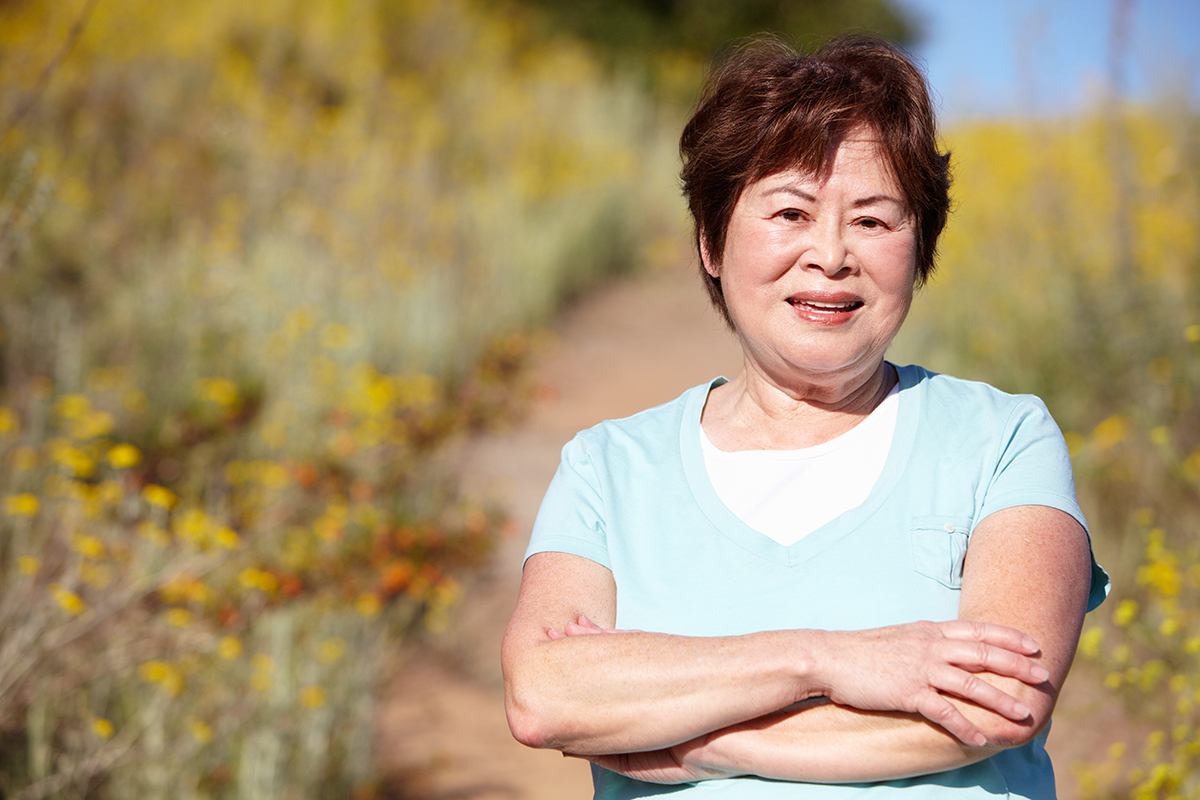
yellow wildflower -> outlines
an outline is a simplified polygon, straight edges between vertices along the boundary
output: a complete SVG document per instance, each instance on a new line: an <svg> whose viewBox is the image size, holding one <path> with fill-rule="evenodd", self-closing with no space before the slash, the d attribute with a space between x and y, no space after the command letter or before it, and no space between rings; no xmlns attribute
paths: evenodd
<svg viewBox="0 0 1200 800"><path fill-rule="evenodd" d="M91 410L91 404L87 397L77 394L64 394L58 398L55 404L55 411L57 415L65 419L79 419Z"/></svg>
<svg viewBox="0 0 1200 800"><path fill-rule="evenodd" d="M201 399L228 408L234 406L238 401L239 394L237 385L231 380L223 378L204 378L196 381L193 387L193 392Z"/></svg>
<svg viewBox="0 0 1200 800"><path fill-rule="evenodd" d="M191 624L193 617L192 613L188 609L175 607L167 610L164 617L171 626L183 628Z"/></svg>
<svg viewBox="0 0 1200 800"><path fill-rule="evenodd" d="M1153 444L1160 447L1165 447L1170 443L1171 437L1171 430L1166 426L1156 426L1149 431L1149 438Z"/></svg>
<svg viewBox="0 0 1200 800"><path fill-rule="evenodd" d="M114 734L115 730L111 721L103 718L94 718L91 723L91 728L96 735L103 739L110 739Z"/></svg>
<svg viewBox="0 0 1200 800"><path fill-rule="evenodd" d="M31 576L37 574L40 568L40 563L36 557L25 556L18 559L18 564L20 572L24 575Z"/></svg>
<svg viewBox="0 0 1200 800"><path fill-rule="evenodd" d="M173 532L180 538L202 548L207 546L209 539L209 532L212 526L211 522L203 512L197 509L187 509L178 515L173 526Z"/></svg>
<svg viewBox="0 0 1200 800"><path fill-rule="evenodd" d="M184 591L184 595L188 601L194 603L202 605L207 605L213 602L215 594L211 587L210 587L202 581L196 580L187 585Z"/></svg>
<svg viewBox="0 0 1200 800"><path fill-rule="evenodd" d="M208 744L214 739L214 733L211 727L201 720L193 718L188 721L189 730L195 740L201 744Z"/></svg>
<svg viewBox="0 0 1200 800"><path fill-rule="evenodd" d="M175 666L167 662L159 660L154 660L141 663L139 667L139 676L146 682L161 685L170 695L178 695L183 687L183 675Z"/></svg>
<svg viewBox="0 0 1200 800"><path fill-rule="evenodd" d="M5 498L4 505L5 513L11 516L17 516L32 517L36 515L40 508L40 502L37 496L29 493L20 493L22 494L11 495Z"/></svg>
<svg viewBox="0 0 1200 800"><path fill-rule="evenodd" d="M1127 437L1132 424L1129 418L1119 415L1113 415L1104 420L1096 426L1091 435L1094 445L1100 450L1106 450L1120 443Z"/></svg>
<svg viewBox="0 0 1200 800"><path fill-rule="evenodd" d="M1091 659L1096 658L1099 654L1103 638L1103 629L1098 627L1091 627L1082 634L1079 641L1078 647L1080 654L1087 658Z"/></svg>
<svg viewBox="0 0 1200 800"><path fill-rule="evenodd" d="M1139 606L1137 602L1131 599L1126 599L1119 604L1114 612L1113 617L1115 624L1121 627L1128 627L1137 617L1139 610Z"/></svg>
<svg viewBox="0 0 1200 800"><path fill-rule="evenodd" d="M109 450L107 456L107 460L112 467L118 469L125 469L133 466L139 463L141 459L141 453L134 445L124 443L116 445Z"/></svg>
<svg viewBox="0 0 1200 800"><path fill-rule="evenodd" d="M142 497L148 503L168 510L173 506L177 499L176 495L168 489L156 484L148 484L142 490Z"/></svg>
<svg viewBox="0 0 1200 800"><path fill-rule="evenodd" d="M222 526L217 529L215 537L218 545L222 548L228 550L233 550L238 549L241 545L241 540L237 533L228 527Z"/></svg>
<svg viewBox="0 0 1200 800"><path fill-rule="evenodd" d="M106 411L91 411L75 419L70 431L73 438L83 441L105 436L111 432L115 426L115 421L112 415Z"/></svg>
<svg viewBox="0 0 1200 800"><path fill-rule="evenodd" d="M318 646L317 657L320 662L326 664L332 663L339 660L343 657L345 650L345 642L339 637L334 637L322 641Z"/></svg>
<svg viewBox="0 0 1200 800"><path fill-rule="evenodd" d="M382 605L378 596L372 593L365 593L358 598L355 604L356 611L365 617L373 617L378 615L382 609Z"/></svg>
<svg viewBox="0 0 1200 800"><path fill-rule="evenodd" d="M79 595L58 584L51 585L52 596L55 602L63 609L69 613L75 615L81 614L88 607Z"/></svg>
<svg viewBox="0 0 1200 800"><path fill-rule="evenodd" d="M19 431L19 419L16 414L12 410L5 407L0 407L0 434Z"/></svg>
<svg viewBox="0 0 1200 800"><path fill-rule="evenodd" d="M274 670L274 661L270 656L264 653L256 653L251 660L252 665L256 672L268 673Z"/></svg>
<svg viewBox="0 0 1200 800"><path fill-rule="evenodd" d="M1187 341L1193 343L1200 343L1200 324L1194 324L1187 327L1184 332L1184 336Z"/></svg>
<svg viewBox="0 0 1200 800"><path fill-rule="evenodd" d="M1167 553L1163 556L1138 568L1136 578L1138 583L1152 590L1163 597L1174 597L1178 595L1182 586L1183 577L1177 567L1175 559Z"/></svg>
<svg viewBox="0 0 1200 800"><path fill-rule="evenodd" d="M98 559L103 557L105 553L105 547L102 541L95 536L79 534L74 534L71 540L71 547L73 550L86 558L94 559Z"/></svg>
<svg viewBox="0 0 1200 800"><path fill-rule="evenodd" d="M282 465L274 462L262 460L254 462L253 466L257 474L257 479L264 487L274 490L281 490L288 487L290 480L290 475L287 469Z"/></svg>
<svg viewBox="0 0 1200 800"><path fill-rule="evenodd" d="M251 589L258 589L264 592L269 593L274 592L278 587L278 580L275 575L269 572L253 568L246 568L239 575L239 582L244 588Z"/></svg>
<svg viewBox="0 0 1200 800"><path fill-rule="evenodd" d="M227 636L222 638L218 644L217 651L219 656L225 660L233 660L240 656L242 649L242 644L240 640L232 636Z"/></svg>
<svg viewBox="0 0 1200 800"><path fill-rule="evenodd" d="M140 664L138 670L139 677L144 681L150 683L158 683L164 680L170 669L170 665L163 661L157 660L152 660Z"/></svg>
<svg viewBox="0 0 1200 800"><path fill-rule="evenodd" d="M320 708L326 704L326 691L321 686L311 685L303 688L300 693L300 697L302 704L308 708Z"/></svg>

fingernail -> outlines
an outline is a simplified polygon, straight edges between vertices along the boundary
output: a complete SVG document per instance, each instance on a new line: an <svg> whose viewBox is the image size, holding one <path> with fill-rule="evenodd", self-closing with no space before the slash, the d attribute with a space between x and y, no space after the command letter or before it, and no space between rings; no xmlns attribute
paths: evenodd
<svg viewBox="0 0 1200 800"><path fill-rule="evenodd" d="M1050 674L1047 669L1036 665L1032 670L1033 677L1041 682L1045 682L1049 680Z"/></svg>
<svg viewBox="0 0 1200 800"><path fill-rule="evenodd" d="M1030 652L1037 652L1040 648L1036 641L1031 637L1025 636L1023 640L1023 647Z"/></svg>
<svg viewBox="0 0 1200 800"><path fill-rule="evenodd" d="M1022 718L1027 718L1031 715L1031 711L1028 707L1018 702L1014 708L1014 712Z"/></svg>
<svg viewBox="0 0 1200 800"><path fill-rule="evenodd" d="M982 733L978 733L974 738L975 745L981 747L987 745L987 740Z"/></svg>

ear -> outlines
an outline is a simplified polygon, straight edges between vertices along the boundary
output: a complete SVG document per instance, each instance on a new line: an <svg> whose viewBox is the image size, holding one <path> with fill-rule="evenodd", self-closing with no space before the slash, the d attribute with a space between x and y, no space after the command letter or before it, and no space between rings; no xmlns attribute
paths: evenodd
<svg viewBox="0 0 1200 800"><path fill-rule="evenodd" d="M715 263L711 257L704 234L701 231L697 238L703 268L712 278L720 278L720 265Z"/></svg>

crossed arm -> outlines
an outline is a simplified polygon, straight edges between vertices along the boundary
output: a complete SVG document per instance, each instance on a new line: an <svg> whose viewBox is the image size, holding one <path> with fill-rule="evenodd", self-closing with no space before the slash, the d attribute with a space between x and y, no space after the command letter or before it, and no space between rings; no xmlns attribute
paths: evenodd
<svg viewBox="0 0 1200 800"><path fill-rule="evenodd" d="M697 638L638 632L614 632L617 596L611 572L588 560L560 553L542 553L528 560L516 609L505 636L503 658L509 723L517 739L530 746L558 749L644 781L677 782L751 774L783 780L833 782L886 780L956 768L1030 740L1045 725L1070 665L1083 618L1090 578L1090 549L1085 531L1070 516L1052 509L1030 505L995 513L977 526L967 554L958 622L914 624L862 632L776 631L733 637Z"/></svg>

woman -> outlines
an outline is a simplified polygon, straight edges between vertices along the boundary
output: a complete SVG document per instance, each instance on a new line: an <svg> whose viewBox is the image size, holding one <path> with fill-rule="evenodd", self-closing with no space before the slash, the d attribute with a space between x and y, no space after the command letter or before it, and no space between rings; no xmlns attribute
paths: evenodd
<svg viewBox="0 0 1200 800"><path fill-rule="evenodd" d="M939 153L925 80L903 53L878 40L850 37L803 59L779 45L757 45L734 55L711 79L682 137L683 177L708 292L743 346L744 366L738 377L697 386L672 403L582 432L567 447L536 522L503 655L510 727L521 742L592 760L597 798L630 798L679 793L744 798L844 797L853 795L1054 797L1053 774L1043 747L1048 719L1071 662L1084 613L1103 599L1108 579L1094 564L1062 437L1041 401L887 362L884 353L905 318L915 288L929 276L948 207L948 156Z"/></svg>

